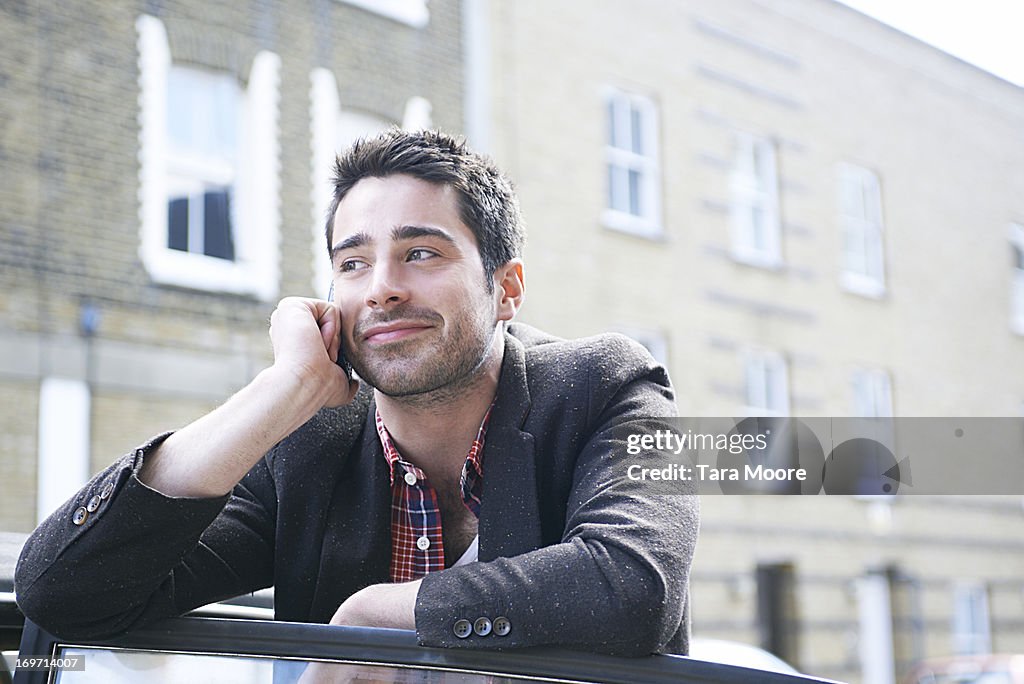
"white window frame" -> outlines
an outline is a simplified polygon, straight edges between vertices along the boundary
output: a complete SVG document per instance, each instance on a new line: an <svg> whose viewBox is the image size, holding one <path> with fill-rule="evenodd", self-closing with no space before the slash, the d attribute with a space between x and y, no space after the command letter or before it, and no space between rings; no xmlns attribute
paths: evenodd
<svg viewBox="0 0 1024 684"><path fill-rule="evenodd" d="M886 370L876 368L872 369L860 368L853 371L851 381L853 416L870 418L879 417L893 417L891 377Z"/></svg>
<svg viewBox="0 0 1024 684"><path fill-rule="evenodd" d="M605 207L601 221L606 227L648 238L660 238L663 234L661 214L658 110L653 100L647 97L612 88L605 88L603 98L605 117L605 165L603 177L605 188ZM613 196L621 192L629 206L634 193L629 190L629 173L635 173L638 179L636 196L637 212L615 208L613 204ZM632 119L634 112L638 115L642 147L639 152L632 150ZM613 141L628 141L629 148L613 145ZM625 172L625 184L621 173L615 174L616 169Z"/></svg>
<svg viewBox="0 0 1024 684"><path fill-rule="evenodd" d="M398 123L366 113L342 108L335 76L328 68L317 68L310 72L311 182L312 290L319 297L326 298L331 285L332 271L324 235L327 216L333 194L332 177L336 156L358 138L375 135ZM432 128L432 106L429 100L421 96L410 96L404 105L402 128L411 131Z"/></svg>
<svg viewBox="0 0 1024 684"><path fill-rule="evenodd" d="M751 349L744 352L742 368L743 372L744 414L750 416L788 416L790 411L788 364L785 358L777 352L761 349Z"/></svg>
<svg viewBox="0 0 1024 684"><path fill-rule="evenodd" d="M884 226L880 182L877 174L866 168L850 164L840 164L838 175L838 197L840 240L840 285L847 291L871 298L880 298L886 293L885 272Z"/></svg>
<svg viewBox="0 0 1024 684"><path fill-rule="evenodd" d="M1008 230L1008 237L1012 247L1015 251L1015 261L1012 272L1010 299L1010 321L1011 331L1024 336L1024 270L1021 266L1021 261L1024 257L1024 224L1011 223Z"/></svg>
<svg viewBox="0 0 1024 684"><path fill-rule="evenodd" d="M415 28L423 28L428 25L430 16L427 0L336 0L334 1L352 5Z"/></svg>
<svg viewBox="0 0 1024 684"><path fill-rule="evenodd" d="M239 158L232 200L235 260L231 261L168 248L168 200L172 182L167 117L168 81L173 62L165 28L160 19L142 14L137 21L140 80L140 257L151 278L158 283L194 289L254 296L265 301L274 301L278 296L280 276L280 167L278 120L280 58L272 52L262 51L255 56L241 103L242 117L239 133Z"/></svg>
<svg viewBox="0 0 1024 684"><path fill-rule="evenodd" d="M953 652L958 655L982 654L991 652L992 644L988 589L983 583L972 581L956 582L953 587L953 609L951 633Z"/></svg>
<svg viewBox="0 0 1024 684"><path fill-rule="evenodd" d="M740 262L763 268L776 269L782 266L781 224L778 188L778 175L776 146L772 140L744 132L737 132L735 136L735 150L732 171L730 175L730 219L732 251L733 258ZM755 211L759 211L763 219L759 227L752 218ZM764 160L762 164L757 163L758 159Z"/></svg>

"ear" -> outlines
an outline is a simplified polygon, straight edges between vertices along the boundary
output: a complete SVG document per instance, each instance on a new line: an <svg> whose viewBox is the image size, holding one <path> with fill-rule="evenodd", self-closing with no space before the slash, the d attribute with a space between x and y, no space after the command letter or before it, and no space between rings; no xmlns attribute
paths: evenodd
<svg viewBox="0 0 1024 684"><path fill-rule="evenodd" d="M513 319L522 304L524 292L523 261L517 258L507 262L496 269L494 275L494 294L496 302L497 320L502 321L508 321Z"/></svg>

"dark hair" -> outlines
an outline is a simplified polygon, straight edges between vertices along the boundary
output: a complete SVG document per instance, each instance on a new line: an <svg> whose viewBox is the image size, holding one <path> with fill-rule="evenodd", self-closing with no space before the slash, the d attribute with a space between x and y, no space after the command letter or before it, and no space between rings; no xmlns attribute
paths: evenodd
<svg viewBox="0 0 1024 684"><path fill-rule="evenodd" d="M436 131L428 130L413 132L392 128L377 136L358 140L336 159L333 181L333 196L327 216L325 233L328 251L332 248L333 220L339 204L351 188L363 178L406 174L428 182L451 186L457 193L460 218L472 231L477 241L488 291L493 289L492 277L498 267L521 254L525 238L517 199L511 183L489 159L469 149L464 140Z"/></svg>

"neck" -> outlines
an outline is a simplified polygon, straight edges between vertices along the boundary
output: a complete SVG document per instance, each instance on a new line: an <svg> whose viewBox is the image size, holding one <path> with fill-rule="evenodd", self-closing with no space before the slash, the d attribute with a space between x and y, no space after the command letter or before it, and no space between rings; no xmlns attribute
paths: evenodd
<svg viewBox="0 0 1024 684"><path fill-rule="evenodd" d="M444 387L429 393L403 397L390 397L375 390L376 405L394 443L404 458L421 468L433 479L438 470L446 471L450 468L461 468L486 412L493 401L497 388L504 352L504 336L499 326L487 354L471 376L454 385Z"/></svg>

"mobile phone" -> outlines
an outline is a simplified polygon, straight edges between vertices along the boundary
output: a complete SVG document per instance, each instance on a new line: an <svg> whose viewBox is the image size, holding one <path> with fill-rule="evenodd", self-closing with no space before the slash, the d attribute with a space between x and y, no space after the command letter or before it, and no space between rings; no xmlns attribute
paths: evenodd
<svg viewBox="0 0 1024 684"><path fill-rule="evenodd" d="M352 375L352 367L344 353L343 344L343 336L339 334L339 347L336 364L344 370L347 376L351 381ZM334 286L332 281L330 287L328 297L328 301L333 303Z"/></svg>

